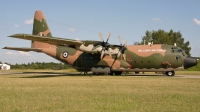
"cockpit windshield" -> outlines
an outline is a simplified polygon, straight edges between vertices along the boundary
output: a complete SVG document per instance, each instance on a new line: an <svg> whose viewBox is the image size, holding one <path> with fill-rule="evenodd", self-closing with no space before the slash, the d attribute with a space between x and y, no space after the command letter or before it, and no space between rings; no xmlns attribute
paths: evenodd
<svg viewBox="0 0 200 112"><path fill-rule="evenodd" d="M184 53L186 52L182 49L178 49L181 50L179 51Z"/></svg>
<svg viewBox="0 0 200 112"><path fill-rule="evenodd" d="M185 51L184 50L177 47L172 47L171 50L172 53L182 53L183 56L185 56Z"/></svg>

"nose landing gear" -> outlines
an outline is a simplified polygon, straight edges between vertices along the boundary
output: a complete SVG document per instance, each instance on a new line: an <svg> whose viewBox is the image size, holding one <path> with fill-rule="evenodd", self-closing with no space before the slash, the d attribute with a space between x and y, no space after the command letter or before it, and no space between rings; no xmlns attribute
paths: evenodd
<svg viewBox="0 0 200 112"><path fill-rule="evenodd" d="M175 72L173 71L168 71L164 73L168 76L174 76L175 74Z"/></svg>

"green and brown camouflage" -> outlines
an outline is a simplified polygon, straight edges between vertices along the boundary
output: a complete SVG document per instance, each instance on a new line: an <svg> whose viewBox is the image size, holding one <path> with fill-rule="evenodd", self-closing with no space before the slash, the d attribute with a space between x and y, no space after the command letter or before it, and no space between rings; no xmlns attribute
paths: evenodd
<svg viewBox="0 0 200 112"><path fill-rule="evenodd" d="M89 40L81 41L70 39L53 37L49 28L46 20L42 12L43 11L36 11L34 17L33 30L32 34L16 34L9 36L11 37L23 39L30 40L32 41L31 48L4 47L4 49L18 50L25 51L29 51L42 52L62 62L71 66L76 69L80 70L84 70L86 69L90 70L95 73L114 73L117 75L121 74L123 71L138 72L166 72L167 75L172 76L174 75L174 71L181 70L197 65L197 60L191 57L188 57L182 49L176 46L172 45L157 44L153 45L154 44L144 45L129 45L123 46L124 52L121 51L122 46L116 45L110 45L106 42ZM110 32L109 34L108 40L110 37ZM119 58L118 55L119 51L120 53ZM108 48L104 48L106 45ZM102 55L100 54L105 53Z"/></svg>

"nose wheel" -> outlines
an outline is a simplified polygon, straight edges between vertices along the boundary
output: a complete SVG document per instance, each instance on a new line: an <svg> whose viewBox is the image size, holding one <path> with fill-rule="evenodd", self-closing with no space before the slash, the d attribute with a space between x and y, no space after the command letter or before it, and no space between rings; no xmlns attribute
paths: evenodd
<svg viewBox="0 0 200 112"><path fill-rule="evenodd" d="M168 76L174 76L175 74L175 72L173 71L168 71L164 73Z"/></svg>

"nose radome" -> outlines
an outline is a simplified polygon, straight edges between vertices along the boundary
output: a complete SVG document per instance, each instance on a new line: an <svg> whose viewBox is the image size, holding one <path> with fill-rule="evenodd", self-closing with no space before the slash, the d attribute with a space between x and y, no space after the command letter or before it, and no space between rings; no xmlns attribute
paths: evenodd
<svg viewBox="0 0 200 112"><path fill-rule="evenodd" d="M193 57L186 57L184 60L184 68L186 69L194 66L197 65L197 59Z"/></svg>

